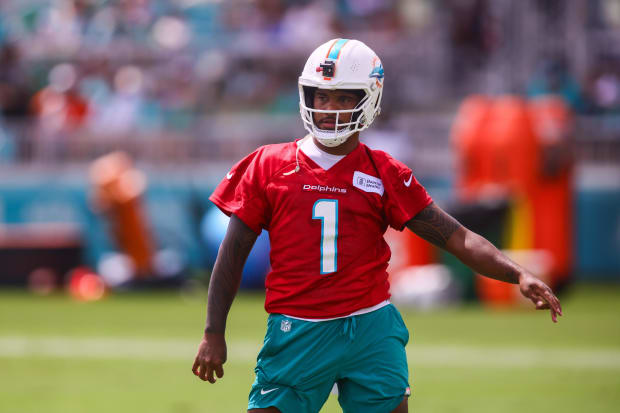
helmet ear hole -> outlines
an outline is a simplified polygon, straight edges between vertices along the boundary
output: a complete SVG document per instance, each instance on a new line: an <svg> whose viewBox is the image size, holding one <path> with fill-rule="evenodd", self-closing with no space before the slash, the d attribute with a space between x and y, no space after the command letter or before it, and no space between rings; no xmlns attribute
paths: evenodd
<svg viewBox="0 0 620 413"><path fill-rule="evenodd" d="M365 120L365 116L363 116L363 101L367 96L367 92L362 89L354 89L349 91L357 96L358 102L356 108L357 110L352 114L351 121L356 122L360 119L359 123L364 125Z"/></svg>
<svg viewBox="0 0 620 413"><path fill-rule="evenodd" d="M354 89L350 91L358 97L358 103L366 96L366 92L362 89Z"/></svg>

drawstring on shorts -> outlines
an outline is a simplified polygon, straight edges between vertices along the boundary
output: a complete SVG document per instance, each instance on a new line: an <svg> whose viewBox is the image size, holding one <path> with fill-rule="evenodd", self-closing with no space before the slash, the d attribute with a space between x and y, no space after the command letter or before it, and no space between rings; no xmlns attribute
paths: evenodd
<svg viewBox="0 0 620 413"><path fill-rule="evenodd" d="M349 340L353 340L355 336L356 328L356 320L355 316L350 316L352 317L346 317L343 322L343 326L342 335L348 336Z"/></svg>

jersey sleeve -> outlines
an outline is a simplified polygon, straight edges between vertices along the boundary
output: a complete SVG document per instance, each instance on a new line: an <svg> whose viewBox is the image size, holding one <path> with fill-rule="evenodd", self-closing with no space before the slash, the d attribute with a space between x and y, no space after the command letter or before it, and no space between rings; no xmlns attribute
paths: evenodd
<svg viewBox="0 0 620 413"><path fill-rule="evenodd" d="M394 159L390 159L383 177L386 200L384 208L389 225L401 232L404 228L406 223L422 210L433 202L426 190L417 180L413 174L412 170L402 163Z"/></svg>
<svg viewBox="0 0 620 413"><path fill-rule="evenodd" d="M208 198L227 215L235 214L240 219L251 229L258 234L268 226L269 206L266 200L265 192L266 182L266 174L261 168L261 150L259 149L235 164Z"/></svg>

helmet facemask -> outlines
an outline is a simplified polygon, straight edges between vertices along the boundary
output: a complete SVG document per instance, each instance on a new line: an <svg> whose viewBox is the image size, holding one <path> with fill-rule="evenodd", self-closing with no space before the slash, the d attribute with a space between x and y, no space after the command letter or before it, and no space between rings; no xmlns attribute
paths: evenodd
<svg viewBox="0 0 620 413"><path fill-rule="evenodd" d="M318 88L309 86L300 85L300 111L304 127L323 145L329 147L335 147L345 142L353 134L367 128L366 122L369 111L373 119L379 113L379 107L380 95L374 105L369 101L370 97L369 93L362 89L340 89L349 91L362 96L356 106L352 109L338 110L330 110L314 109L314 94ZM313 115L318 113L327 114L334 114L335 118L334 127L329 129L318 128ZM350 120L346 122L340 120L348 114L350 114Z"/></svg>

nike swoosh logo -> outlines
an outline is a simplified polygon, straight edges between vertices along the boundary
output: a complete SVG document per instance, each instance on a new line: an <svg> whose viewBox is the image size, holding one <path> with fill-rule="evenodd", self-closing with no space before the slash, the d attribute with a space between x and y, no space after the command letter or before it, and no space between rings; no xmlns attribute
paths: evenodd
<svg viewBox="0 0 620 413"><path fill-rule="evenodd" d="M274 389L267 390L261 389L261 395L264 395L279 389L280 388L272 388Z"/></svg>
<svg viewBox="0 0 620 413"><path fill-rule="evenodd" d="M230 173L232 172L228 172L226 175L226 178L229 180L233 177L234 173L235 172Z"/></svg>
<svg viewBox="0 0 620 413"><path fill-rule="evenodd" d="M409 187L412 181L413 175L412 173L409 179L410 180L404 181L404 185L407 187Z"/></svg>

